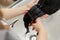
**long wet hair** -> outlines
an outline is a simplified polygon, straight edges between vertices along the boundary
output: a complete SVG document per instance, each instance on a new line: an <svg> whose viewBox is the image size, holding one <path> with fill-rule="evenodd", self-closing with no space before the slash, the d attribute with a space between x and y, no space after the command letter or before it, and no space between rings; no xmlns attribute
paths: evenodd
<svg viewBox="0 0 60 40"><path fill-rule="evenodd" d="M56 12L56 11L60 9L60 0L42 0L44 1L39 0L39 2L34 6L25 14L23 19L25 27L27 30L26 34L27 33L29 32L29 26L28 28L29 24L30 23L35 22L35 20L39 17L40 17L45 14L51 15Z"/></svg>

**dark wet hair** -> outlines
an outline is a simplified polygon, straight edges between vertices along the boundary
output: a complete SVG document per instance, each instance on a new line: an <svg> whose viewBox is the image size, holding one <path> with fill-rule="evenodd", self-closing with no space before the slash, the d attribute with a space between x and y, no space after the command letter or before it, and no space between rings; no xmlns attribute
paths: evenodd
<svg viewBox="0 0 60 40"><path fill-rule="evenodd" d="M52 15L53 14L60 9L60 0L40 0L37 5L37 7L41 9L43 12L49 14L47 15ZM41 8L40 5L43 5Z"/></svg>
<svg viewBox="0 0 60 40"><path fill-rule="evenodd" d="M29 23L34 22L35 22L35 20L39 17L40 17L45 14L51 15L56 12L56 11L60 9L60 0L39 0L39 2L34 6L25 14L23 19L25 27L26 27L27 31L26 33L30 32L29 31L29 27L28 29Z"/></svg>
<svg viewBox="0 0 60 40"><path fill-rule="evenodd" d="M35 22L36 18L40 17L41 16L45 14L40 10L40 9L35 6L34 6L25 14L23 19L25 27L27 30L26 34L27 33L29 32L29 27L28 29L29 23L31 23Z"/></svg>
<svg viewBox="0 0 60 40"><path fill-rule="evenodd" d="M60 9L60 0L46 0L42 8L41 9L43 12L48 14L51 15L53 14Z"/></svg>

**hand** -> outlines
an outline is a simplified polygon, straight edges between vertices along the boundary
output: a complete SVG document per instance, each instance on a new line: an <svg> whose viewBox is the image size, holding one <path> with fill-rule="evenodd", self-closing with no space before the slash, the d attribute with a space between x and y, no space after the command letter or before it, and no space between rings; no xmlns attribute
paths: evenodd
<svg viewBox="0 0 60 40"><path fill-rule="evenodd" d="M32 0L31 2L27 4L27 10L24 11L24 14L28 12L28 10L30 10L34 5L34 3L38 0Z"/></svg>
<svg viewBox="0 0 60 40"><path fill-rule="evenodd" d="M25 9L24 14L28 12L34 5L34 3L38 0L32 0L31 2L26 5L26 11Z"/></svg>
<svg viewBox="0 0 60 40"><path fill-rule="evenodd" d="M38 0L33 0L29 3L27 4L29 5L27 5L29 9L34 6L34 3Z"/></svg>
<svg viewBox="0 0 60 40"><path fill-rule="evenodd" d="M42 30L45 30L44 26L38 17L36 20L36 23L32 23L33 28L38 32Z"/></svg>
<svg viewBox="0 0 60 40"><path fill-rule="evenodd" d="M38 17L36 20L36 21L37 22L32 24L33 28L37 31L38 35L37 36L37 40L47 40L48 37L46 36L48 35L45 29L43 24L42 23Z"/></svg>

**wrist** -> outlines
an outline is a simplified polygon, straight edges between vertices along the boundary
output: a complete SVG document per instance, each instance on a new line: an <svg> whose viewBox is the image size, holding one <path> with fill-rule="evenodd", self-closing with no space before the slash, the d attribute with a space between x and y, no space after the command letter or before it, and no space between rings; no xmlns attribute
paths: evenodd
<svg viewBox="0 0 60 40"><path fill-rule="evenodd" d="M41 29L40 28L39 33L43 32L44 33L48 32L44 29Z"/></svg>
<svg viewBox="0 0 60 40"><path fill-rule="evenodd" d="M46 32L46 31L44 27L40 27L39 25L38 32Z"/></svg>

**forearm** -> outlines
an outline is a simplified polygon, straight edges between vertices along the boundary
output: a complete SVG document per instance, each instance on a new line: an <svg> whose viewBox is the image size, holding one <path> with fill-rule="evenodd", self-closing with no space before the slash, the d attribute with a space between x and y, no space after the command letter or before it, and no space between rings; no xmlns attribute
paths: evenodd
<svg viewBox="0 0 60 40"><path fill-rule="evenodd" d="M47 40L47 34L46 30L42 29L41 28L38 34L37 39L38 40Z"/></svg>
<svg viewBox="0 0 60 40"><path fill-rule="evenodd" d="M6 19L9 19L22 14L27 10L28 10L33 6L36 1L37 0L32 0L31 2L26 5L22 6L18 8L2 8L0 9L1 11L2 17Z"/></svg>
<svg viewBox="0 0 60 40"><path fill-rule="evenodd" d="M36 21L36 23L32 23L33 28L37 31L38 35L37 36L37 40L47 40L47 32L45 28L45 27L40 20L40 18L37 18Z"/></svg>
<svg viewBox="0 0 60 40"><path fill-rule="evenodd" d="M15 8L1 8L1 13L3 16L3 18L8 19L9 19L22 14L27 10L28 10L28 7L26 6L21 6L23 7Z"/></svg>

